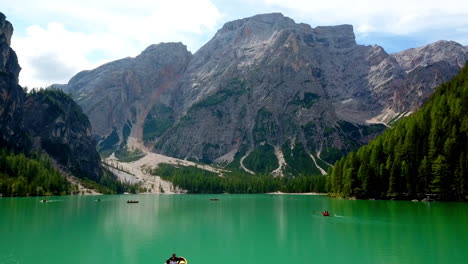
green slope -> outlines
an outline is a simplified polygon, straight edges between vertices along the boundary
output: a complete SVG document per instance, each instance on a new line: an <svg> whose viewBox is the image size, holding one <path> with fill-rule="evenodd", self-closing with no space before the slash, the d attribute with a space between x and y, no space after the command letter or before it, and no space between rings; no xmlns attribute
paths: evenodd
<svg viewBox="0 0 468 264"><path fill-rule="evenodd" d="M448 200L466 200L468 195L468 63L454 79L438 87L434 93L422 108L410 116L399 121L394 127L372 141L367 145L339 160L330 171L328 184L330 192L337 196L367 198L376 198L387 199L391 198L404 199L422 198L429 194L433 194L437 199Z"/></svg>

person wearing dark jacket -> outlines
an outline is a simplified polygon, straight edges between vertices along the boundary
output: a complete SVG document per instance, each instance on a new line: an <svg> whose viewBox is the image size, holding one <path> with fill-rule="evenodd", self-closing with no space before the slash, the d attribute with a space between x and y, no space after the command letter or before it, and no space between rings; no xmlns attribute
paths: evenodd
<svg viewBox="0 0 468 264"><path fill-rule="evenodd" d="M180 258L175 255L177 254L172 254L172 257L167 260L166 259L166 264L177 264L184 259L182 258Z"/></svg>

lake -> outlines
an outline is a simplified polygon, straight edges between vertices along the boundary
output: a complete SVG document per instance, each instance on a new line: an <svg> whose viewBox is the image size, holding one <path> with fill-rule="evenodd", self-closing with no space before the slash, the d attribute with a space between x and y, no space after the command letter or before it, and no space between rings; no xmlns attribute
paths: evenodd
<svg viewBox="0 0 468 264"><path fill-rule="evenodd" d="M323 196L288 195L128 195L51 197L49 203L40 203L41 198L0 198L0 263L64 263L153 263L162 264L173 253L186 257L192 264L287 263L464 263L468 258L468 203L459 203L349 200L331 199ZM328 209L331 217L322 217L320 211ZM129 199L139 200L139 204L126 204ZM220 201L210 201L215 197Z"/></svg>

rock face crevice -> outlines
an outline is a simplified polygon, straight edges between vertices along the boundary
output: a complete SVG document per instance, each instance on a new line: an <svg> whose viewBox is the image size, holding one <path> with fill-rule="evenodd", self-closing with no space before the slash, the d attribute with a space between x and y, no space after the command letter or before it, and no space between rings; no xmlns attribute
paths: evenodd
<svg viewBox="0 0 468 264"><path fill-rule="evenodd" d="M296 171L290 161L303 159L311 163L314 156L318 167L324 168L346 153L366 143L386 128L385 124L419 107L438 84L454 76L467 57L467 48L455 43L442 41L422 48L414 49L395 54L388 54L382 47L358 45L351 25L313 27L295 22L279 13L254 16L226 23L211 39L192 56L181 43L164 43L151 46L139 56L109 63L94 70L77 74L63 89L73 95L89 117L97 135L107 142L113 130L120 138L112 141L114 145L126 140L125 125L132 124L131 134L156 152L183 159L192 159L209 163L221 160L238 164L247 155L258 155L260 149L273 149L266 157L275 157L274 150L280 150L291 170Z"/></svg>
<svg viewBox="0 0 468 264"><path fill-rule="evenodd" d="M58 91L40 91L27 94L18 84L18 76L21 69L15 53L10 46L10 41L13 31L13 27L0 12L0 146L18 152L29 154L33 152L46 153L54 159L62 168L78 177L87 178L98 181L102 175L99 155L96 150L96 144L92 139L91 125L78 104L62 92Z"/></svg>

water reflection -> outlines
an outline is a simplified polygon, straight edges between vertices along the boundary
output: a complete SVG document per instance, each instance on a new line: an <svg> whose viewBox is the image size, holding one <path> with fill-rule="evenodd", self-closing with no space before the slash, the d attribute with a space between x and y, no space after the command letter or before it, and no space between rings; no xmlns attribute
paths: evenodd
<svg viewBox="0 0 468 264"><path fill-rule="evenodd" d="M324 197L273 195L140 195L136 196L101 196L101 202L95 202L96 197L73 196L56 198L51 203L40 203L40 198L0 198L0 263L98 263L143 263L163 261L173 252L188 257L191 263L219 263L218 259L225 259L224 263L258 263L261 255L261 263L284 263L296 258L310 262L345 263L445 263L449 260L454 263L463 263L467 256L465 248L468 243L468 206L464 203L417 203L397 201L355 201L332 199ZM319 211L330 210L331 217L322 217ZM129 199L140 200L139 204L126 204ZM216 198L220 201L213 202L209 199Z"/></svg>

